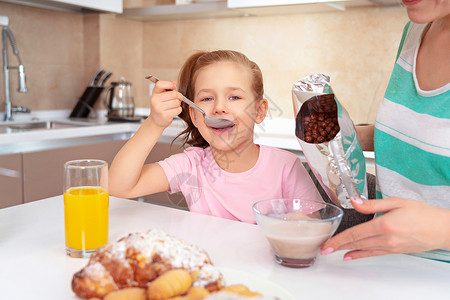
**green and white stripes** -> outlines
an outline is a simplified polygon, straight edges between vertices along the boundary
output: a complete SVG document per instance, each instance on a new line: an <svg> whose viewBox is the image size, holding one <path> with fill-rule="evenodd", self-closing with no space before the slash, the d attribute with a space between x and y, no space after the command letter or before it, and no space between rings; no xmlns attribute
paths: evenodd
<svg viewBox="0 0 450 300"><path fill-rule="evenodd" d="M377 115L375 127L375 153L377 182L377 198L399 197L420 200L435 206L444 207L450 209L450 83L431 91L421 90L415 72L416 60L422 34L428 24L415 24L410 22L406 25L400 46L396 63L384 98L381 104ZM443 249L433 251L423 252L416 255L423 257L450 262L450 251Z"/></svg>

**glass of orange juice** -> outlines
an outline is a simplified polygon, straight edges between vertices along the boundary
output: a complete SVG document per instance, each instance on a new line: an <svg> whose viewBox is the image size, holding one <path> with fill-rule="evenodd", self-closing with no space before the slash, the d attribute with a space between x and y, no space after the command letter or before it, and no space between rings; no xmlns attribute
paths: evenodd
<svg viewBox="0 0 450 300"><path fill-rule="evenodd" d="M109 203L108 184L108 163L102 160L88 159L68 161L64 165L64 203L65 225L65 242L67 256L82 258L88 257L98 248L108 242Z"/></svg>

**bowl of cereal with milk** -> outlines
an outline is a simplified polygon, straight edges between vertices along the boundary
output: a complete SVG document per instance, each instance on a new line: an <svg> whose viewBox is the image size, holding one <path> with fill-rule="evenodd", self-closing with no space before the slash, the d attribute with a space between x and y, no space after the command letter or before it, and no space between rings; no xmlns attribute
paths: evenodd
<svg viewBox="0 0 450 300"><path fill-rule="evenodd" d="M327 203L301 199L272 199L256 202L253 206L253 210L257 224L261 229L271 246L277 263L288 267L301 268L309 267L313 265L320 248L334 233L342 220L343 214L343 210L335 205Z"/></svg>

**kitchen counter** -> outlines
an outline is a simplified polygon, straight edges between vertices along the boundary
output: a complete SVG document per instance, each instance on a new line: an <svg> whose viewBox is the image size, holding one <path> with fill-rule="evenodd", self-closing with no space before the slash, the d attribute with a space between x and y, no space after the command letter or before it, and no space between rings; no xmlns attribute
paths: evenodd
<svg viewBox="0 0 450 300"><path fill-rule="evenodd" d="M80 119L68 119L70 111L43 111L41 112L35 112L30 116L28 115L17 117L14 122L0 122L0 125L28 122L41 122L45 121L66 122L80 125L66 128L48 129L20 130L5 132L0 132L0 154L20 153L58 148L105 141L129 139L138 129L141 123L137 122L110 122L105 118L92 119L88 118ZM178 133L183 127L182 120L174 120L174 123L164 131L161 141L170 142Z"/></svg>
<svg viewBox="0 0 450 300"><path fill-rule="evenodd" d="M78 145L97 142L129 139L138 129L141 123L126 123L108 122L105 117L97 119L86 119L80 120L90 125L84 126L46 130L33 130L20 132L6 133L0 133L0 154L20 153ZM301 160L305 161L305 158L295 135L295 121L292 119L276 118L271 118L269 114L262 123L255 126L254 139L255 143L279 148L290 151L297 155ZM163 133L158 141L170 144L175 137L185 128L184 122L180 118L175 118L173 122ZM40 112L34 112L32 116L24 116L30 120L30 118L42 120L54 120L67 121L70 111L44 111ZM374 173L374 152L365 151L364 155L366 158L366 168L368 172ZM135 114L142 115L148 115L150 110L138 107ZM105 115L105 112L100 111L99 115Z"/></svg>
<svg viewBox="0 0 450 300"><path fill-rule="evenodd" d="M227 282L236 280L262 292L281 295L283 300L312 299L406 299L410 300L419 299L447 299L450 292L450 264L406 255L390 255L343 262L343 252L338 252L325 256L319 256L314 266L306 269L293 269L278 265L273 258L269 245L256 225L238 222L166 207L111 197L110 202L110 241L115 241L131 232L141 232L153 228L157 228L206 249L216 266L227 271ZM29 299L39 300L58 299L77 299L71 289L72 275L86 265L87 259L71 258L65 255L64 236L64 219L63 196L57 196L47 199L0 210L0 264L2 268L0 275L0 293L2 299L16 300Z"/></svg>
<svg viewBox="0 0 450 300"><path fill-rule="evenodd" d="M138 122L125 122L121 123L115 122L108 122L106 118L92 119L87 118L83 119L68 119L69 111L43 111L37 112L32 116L22 116L13 122L19 123L31 120L35 121L44 121L48 120L65 122L69 121L85 125L69 128L62 128L47 130L33 130L8 132L4 133L0 132L0 144L19 143L25 141L31 142L35 141L63 139L94 136L99 135L123 133L135 133L141 124ZM294 135L295 127L294 120L286 119L276 119L267 117L265 121L255 127L255 141L262 144L283 146L282 148L290 150L300 150L299 145ZM169 137L174 138L180 131L184 129L184 123L180 118L175 118L172 124L163 132L163 137ZM148 115L148 112L144 111L143 115ZM1 125L6 123L0 122Z"/></svg>

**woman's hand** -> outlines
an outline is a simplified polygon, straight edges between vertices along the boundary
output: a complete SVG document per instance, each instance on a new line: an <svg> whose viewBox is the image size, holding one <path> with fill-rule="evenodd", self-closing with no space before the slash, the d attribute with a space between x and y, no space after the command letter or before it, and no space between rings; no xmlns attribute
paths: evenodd
<svg viewBox="0 0 450 300"><path fill-rule="evenodd" d="M424 202L394 197L381 200L363 200L352 198L352 203L355 209L363 214L376 213L385 213L369 221L358 225L337 234L321 247L321 254L325 255L338 250L355 249L344 254L344 260L346 260L397 253L408 253L419 252L441 248L450 248L450 209L435 207Z"/></svg>
<svg viewBox="0 0 450 300"><path fill-rule="evenodd" d="M174 117L180 114L182 110L181 106L182 96L179 92L176 91L177 83L174 81L158 81L155 86L152 93L151 102L151 113L149 117L153 122L157 126L165 128L169 126L172 122Z"/></svg>

